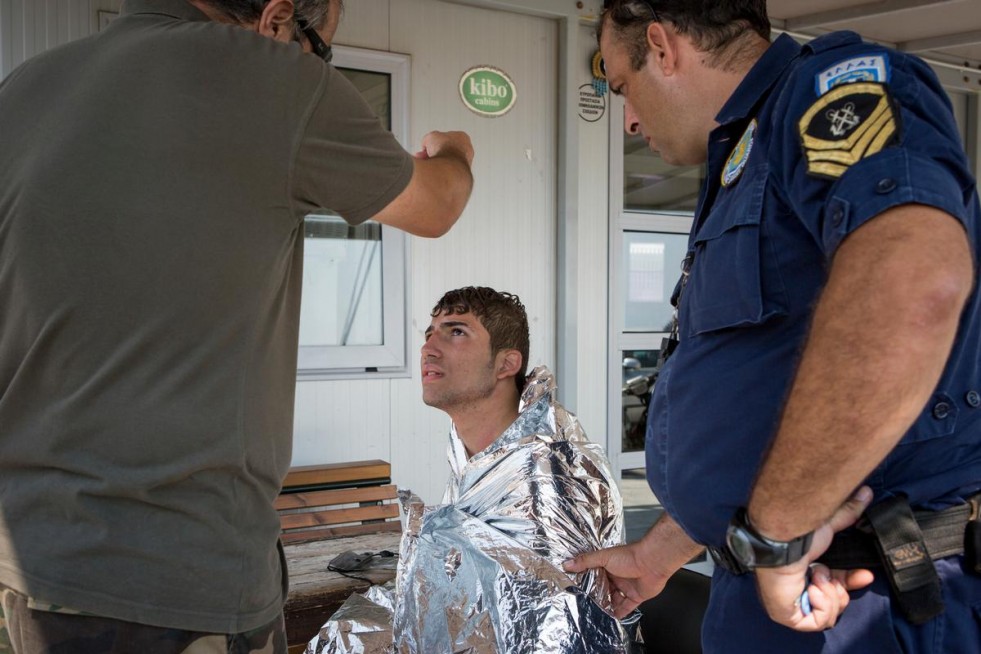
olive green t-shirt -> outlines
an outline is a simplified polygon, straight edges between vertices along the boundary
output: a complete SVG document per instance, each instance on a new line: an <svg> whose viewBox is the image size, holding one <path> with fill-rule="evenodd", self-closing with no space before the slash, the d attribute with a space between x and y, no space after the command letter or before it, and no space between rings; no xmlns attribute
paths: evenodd
<svg viewBox="0 0 981 654"><path fill-rule="evenodd" d="M412 178L412 157L400 147L341 74L295 44L282 44L237 26L213 22L184 0L127 0L119 17L99 34L39 55L16 70L0 85L0 583L47 602L117 619L199 631L238 633L266 623L282 610L282 571L276 544L280 525L272 504L290 462L300 295L304 215L319 208L332 209L354 224L370 218L398 195Z"/></svg>

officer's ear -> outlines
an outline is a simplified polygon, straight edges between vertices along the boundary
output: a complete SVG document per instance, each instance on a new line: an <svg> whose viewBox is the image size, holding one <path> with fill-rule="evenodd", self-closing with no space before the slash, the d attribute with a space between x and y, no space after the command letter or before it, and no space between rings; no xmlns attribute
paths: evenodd
<svg viewBox="0 0 981 654"><path fill-rule="evenodd" d="M293 0L270 0L264 7L256 29L259 34L284 43L292 41L294 33L294 7Z"/></svg>
<svg viewBox="0 0 981 654"><path fill-rule="evenodd" d="M653 21L648 26L646 35L649 54L655 65L660 68L663 75L668 76L674 73L677 67L680 43L678 41L682 37L674 30L657 21Z"/></svg>

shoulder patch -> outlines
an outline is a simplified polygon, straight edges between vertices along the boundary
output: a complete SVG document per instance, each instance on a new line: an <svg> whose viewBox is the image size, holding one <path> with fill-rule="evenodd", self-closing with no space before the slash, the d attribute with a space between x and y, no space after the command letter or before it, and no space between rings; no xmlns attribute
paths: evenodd
<svg viewBox="0 0 981 654"><path fill-rule="evenodd" d="M900 129L900 118L886 87L882 84L858 82L836 87L816 100L799 121L798 127L803 149L807 159L807 173L829 178L838 178L853 164L897 142Z"/></svg>
<svg viewBox="0 0 981 654"><path fill-rule="evenodd" d="M822 96L832 88L841 84L856 82L870 82L887 83L890 78L890 69L888 57L885 53L878 53L848 59L837 63L818 74L815 79L817 95Z"/></svg>
<svg viewBox="0 0 981 654"><path fill-rule="evenodd" d="M747 162L753 146L757 122L755 117L747 127L737 144L731 153L723 169L721 176L721 183L723 187L727 187L736 181L740 176Z"/></svg>

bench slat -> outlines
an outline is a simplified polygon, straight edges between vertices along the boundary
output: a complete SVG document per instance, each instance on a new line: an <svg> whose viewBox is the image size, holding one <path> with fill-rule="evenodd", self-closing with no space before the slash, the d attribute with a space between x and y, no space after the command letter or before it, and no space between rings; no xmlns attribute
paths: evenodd
<svg viewBox="0 0 981 654"><path fill-rule="evenodd" d="M284 530L341 524L374 520L382 520L399 517L399 508L394 504L383 504L370 506L284 514L280 516L281 525Z"/></svg>
<svg viewBox="0 0 981 654"><path fill-rule="evenodd" d="M402 526L396 486L391 483L391 465L384 461L369 460L344 463L297 467L291 469L275 502L280 517L281 539L288 559L311 547L325 555L312 567L290 560L291 585L285 608L288 647L291 654L301 652L323 623L352 592L366 590L369 583L326 570L326 566L335 555L350 548L378 549L373 543L383 539L386 549L397 551Z"/></svg>
<svg viewBox="0 0 981 654"><path fill-rule="evenodd" d="M357 503L375 501L392 500L397 497L397 487L393 485L387 485L352 489L342 489L293 493L278 496L275 502L275 508L280 511L284 510Z"/></svg>
<svg viewBox="0 0 981 654"><path fill-rule="evenodd" d="M397 521L389 521L387 522L306 529L298 531L282 533L280 538L284 545L326 539L380 533L401 532L401 523Z"/></svg>
<svg viewBox="0 0 981 654"><path fill-rule="evenodd" d="M386 483L390 482L391 468L389 463L381 460L367 460L346 463L291 467L283 483L283 491L289 493L293 487L331 486L361 484L368 482Z"/></svg>

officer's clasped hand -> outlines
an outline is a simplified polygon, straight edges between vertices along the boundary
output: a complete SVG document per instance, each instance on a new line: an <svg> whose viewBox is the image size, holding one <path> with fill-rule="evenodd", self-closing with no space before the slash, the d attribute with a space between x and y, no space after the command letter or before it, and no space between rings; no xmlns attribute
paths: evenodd
<svg viewBox="0 0 981 654"><path fill-rule="evenodd" d="M830 546L834 534L854 524L872 500L872 491L867 487L862 487L837 510L830 520L815 531L810 549L802 559L788 566L773 568L759 568L755 572L761 600L771 619L780 624L799 631L820 631L833 627L849 603L849 591L863 588L872 582L873 576L869 570L832 570L820 563L815 562ZM807 594L807 601L802 601L802 593ZM805 611L809 603L810 612Z"/></svg>

